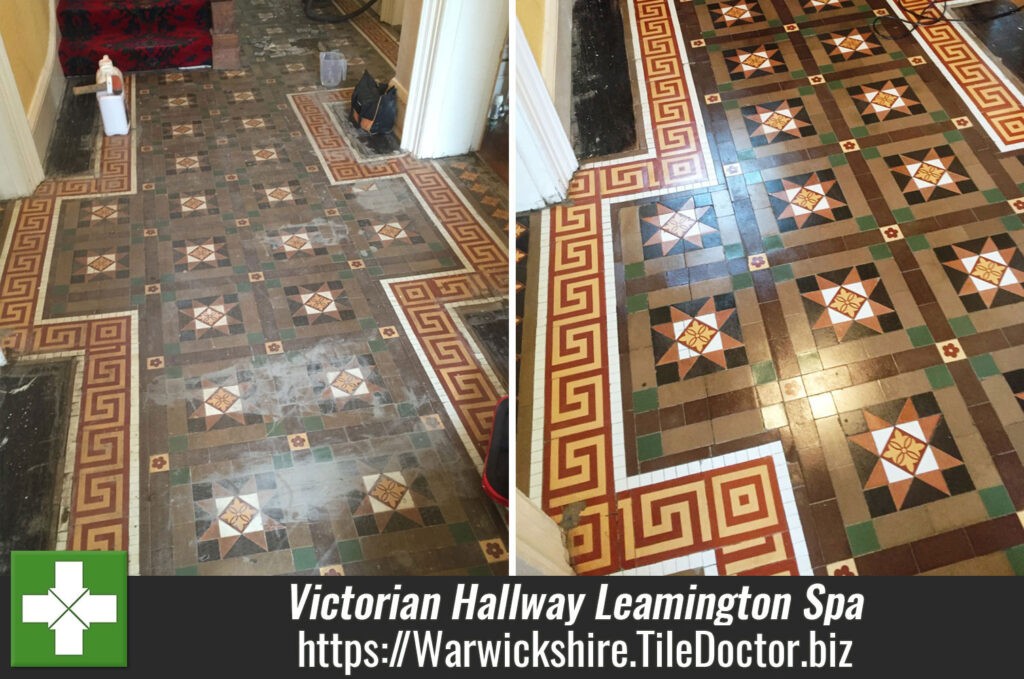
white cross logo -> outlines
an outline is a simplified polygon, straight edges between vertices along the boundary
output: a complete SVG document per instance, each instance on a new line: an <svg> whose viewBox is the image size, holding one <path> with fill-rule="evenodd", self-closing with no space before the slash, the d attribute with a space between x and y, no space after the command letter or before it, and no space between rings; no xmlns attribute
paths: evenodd
<svg viewBox="0 0 1024 679"><path fill-rule="evenodd" d="M83 562L55 562L55 586L43 595L22 595L22 623L44 623L55 632L55 655L83 655L82 632L94 623L113 623L117 621L117 595L92 595L88 588L83 587Z"/></svg>

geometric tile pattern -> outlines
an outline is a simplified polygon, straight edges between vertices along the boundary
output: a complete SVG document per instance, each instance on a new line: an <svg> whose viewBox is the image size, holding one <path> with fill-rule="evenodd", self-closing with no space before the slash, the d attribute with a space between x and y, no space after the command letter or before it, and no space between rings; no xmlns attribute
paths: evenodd
<svg viewBox="0 0 1024 679"><path fill-rule="evenodd" d="M644 258L648 259L679 254L690 250L716 246L722 243L716 227L715 214L711 206L696 206L693 197L682 199L674 199L666 197L657 202L641 206L639 213L641 220L640 224L643 241Z"/></svg>
<svg viewBox="0 0 1024 679"><path fill-rule="evenodd" d="M879 516L973 490L974 486L933 394L927 393L870 407L862 411L864 424L859 432L848 436L851 451L863 484L864 494L872 516Z"/></svg>
<svg viewBox="0 0 1024 679"><path fill-rule="evenodd" d="M830 33L822 37L821 41L829 57L833 62L840 63L858 58L862 58L884 53L885 51L874 39L872 32L865 29L853 29L847 32L839 33Z"/></svg>
<svg viewBox="0 0 1024 679"><path fill-rule="evenodd" d="M713 23L716 28L727 28L739 23L754 23L763 17L757 2L753 1L748 2L743 0L736 2L724 2L708 6L713 18Z"/></svg>
<svg viewBox="0 0 1024 679"><path fill-rule="evenodd" d="M184 341L244 333L245 329L237 294L224 295L177 301L180 326L180 341Z"/></svg>
<svg viewBox="0 0 1024 679"><path fill-rule="evenodd" d="M975 239L937 248L935 252L945 272L967 310L972 311L1012 304L1024 301L1024 256L1010 235L1004 233L988 237Z"/></svg>
<svg viewBox="0 0 1024 679"><path fill-rule="evenodd" d="M387 404L393 402L371 354L352 356L348 361L342 361L331 364L313 363L308 365L308 370L321 412L325 414Z"/></svg>
<svg viewBox="0 0 1024 679"><path fill-rule="evenodd" d="M181 272L231 266L227 253L227 242L225 237L219 236L213 236L202 240L179 240L172 243L176 258L173 269L177 272Z"/></svg>
<svg viewBox="0 0 1024 679"><path fill-rule="evenodd" d="M657 361L656 365L657 383L661 385L743 365L747 363L734 296L729 292L714 297L690 301L650 310L653 347Z"/></svg>
<svg viewBox="0 0 1024 679"><path fill-rule="evenodd" d="M785 141L813 135L815 131L802 100L798 97L786 100L742 107L741 112L747 122L747 129L753 146L758 147L777 141Z"/></svg>
<svg viewBox="0 0 1024 679"><path fill-rule="evenodd" d="M926 112L905 78L893 78L884 81L850 87L848 91L855 103L865 123L875 123L889 119L895 119Z"/></svg>
<svg viewBox="0 0 1024 679"><path fill-rule="evenodd" d="M902 325L874 263L857 266L798 279L797 284L804 302L804 307L819 347L901 329Z"/></svg>
<svg viewBox="0 0 1024 679"><path fill-rule="evenodd" d="M306 326L325 321L336 320L350 320L355 318L355 312L351 310L343 285L337 281L322 284L289 286L284 288L284 293L287 297L293 323L297 326Z"/></svg>
<svg viewBox="0 0 1024 679"><path fill-rule="evenodd" d="M729 66L729 72L731 80L742 80L785 72L788 70L781 56L778 46L772 42L756 46L726 50L722 52Z"/></svg>
<svg viewBox="0 0 1024 679"><path fill-rule="evenodd" d="M826 223L848 219L852 214L832 170L824 169L819 171L781 179L766 181L765 185L770 197L780 231L785 232Z"/></svg>
<svg viewBox="0 0 1024 679"><path fill-rule="evenodd" d="M286 529L271 517L265 509L276 492L273 474L261 474L259 479L252 477L197 484L193 485L193 496L196 518L197 557L199 562L239 557L285 549L289 547Z"/></svg>
<svg viewBox="0 0 1024 679"><path fill-rule="evenodd" d="M315 245L322 237L317 229L306 227L289 227L276 231L268 231L267 235L272 241L272 254L275 260L289 260L298 255L310 256L327 254L327 248Z"/></svg>
<svg viewBox="0 0 1024 679"><path fill-rule="evenodd" d="M932 148L890 156L885 159L894 178L909 204L914 205L941 198L964 194L976 190L976 186L967 175L962 164L947 144Z"/></svg>

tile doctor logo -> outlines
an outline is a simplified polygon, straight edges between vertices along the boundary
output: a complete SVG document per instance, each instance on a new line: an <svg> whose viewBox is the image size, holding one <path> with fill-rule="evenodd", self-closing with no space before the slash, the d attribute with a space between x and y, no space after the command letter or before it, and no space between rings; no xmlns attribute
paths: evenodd
<svg viewBox="0 0 1024 679"><path fill-rule="evenodd" d="M11 667L127 667L127 552L115 552L12 552L11 607Z"/></svg>

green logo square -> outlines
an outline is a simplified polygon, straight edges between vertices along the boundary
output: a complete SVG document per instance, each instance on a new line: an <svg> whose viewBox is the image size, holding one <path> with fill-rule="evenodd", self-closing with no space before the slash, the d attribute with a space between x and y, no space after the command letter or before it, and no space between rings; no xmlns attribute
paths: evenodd
<svg viewBox="0 0 1024 679"><path fill-rule="evenodd" d="M125 551L103 552L98 551L76 552L15 551L11 553L11 667L127 667L127 556Z"/></svg>

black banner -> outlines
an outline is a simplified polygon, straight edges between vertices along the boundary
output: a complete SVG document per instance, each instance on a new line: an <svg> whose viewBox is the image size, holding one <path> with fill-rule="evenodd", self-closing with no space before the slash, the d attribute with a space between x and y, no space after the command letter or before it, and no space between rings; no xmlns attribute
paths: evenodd
<svg viewBox="0 0 1024 679"><path fill-rule="evenodd" d="M1014 614L1024 602L1023 581L1012 578L507 578L501 579L395 578L131 577L128 590L129 669L13 669L9 671L36 676L65 675L70 672L148 676L209 676L215 673L313 673L340 676L392 676L411 671L420 676L517 676L526 671L582 676L593 668L630 669L722 676L756 673L816 676L835 670L853 676L904 669L916 672L975 673L979 667L1016 667L1022 634ZM0 584L9 607L10 577ZM11 636L4 634L8 660Z"/></svg>

